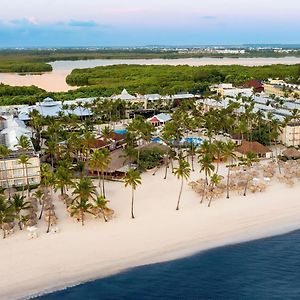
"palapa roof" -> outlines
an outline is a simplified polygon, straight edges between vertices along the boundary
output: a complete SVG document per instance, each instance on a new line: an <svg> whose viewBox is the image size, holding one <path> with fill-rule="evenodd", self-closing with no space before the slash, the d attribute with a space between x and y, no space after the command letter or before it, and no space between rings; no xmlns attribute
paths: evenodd
<svg viewBox="0 0 300 300"><path fill-rule="evenodd" d="M95 149L103 148L104 147L108 146L108 142L106 142L102 139L93 139L95 140L91 141L91 147Z"/></svg>
<svg viewBox="0 0 300 300"><path fill-rule="evenodd" d="M167 152L169 149L170 148L166 145L160 143L152 142L150 143L136 147L136 149L145 150L156 148L157 148L165 152Z"/></svg>
<svg viewBox="0 0 300 300"><path fill-rule="evenodd" d="M290 148L289 148L282 152L283 155L289 158L300 158L300 151L299 151L296 149L292 147Z"/></svg>
<svg viewBox="0 0 300 300"><path fill-rule="evenodd" d="M236 148L236 151L242 154L246 154L250 152L257 154L265 154L271 152L272 152L269 148L263 145L258 142L243 141L241 145L240 146Z"/></svg>
<svg viewBox="0 0 300 300"><path fill-rule="evenodd" d="M121 148L111 152L110 155L111 160L106 170L104 171L107 172L112 173L123 168L124 166L128 165L128 163L124 150Z"/></svg>

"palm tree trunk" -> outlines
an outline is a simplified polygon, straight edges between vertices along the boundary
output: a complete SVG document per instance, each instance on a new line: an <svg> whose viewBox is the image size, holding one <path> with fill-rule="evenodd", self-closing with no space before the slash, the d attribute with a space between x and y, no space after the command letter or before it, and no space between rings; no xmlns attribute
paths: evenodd
<svg viewBox="0 0 300 300"><path fill-rule="evenodd" d="M131 209L131 216L133 220L135 218L134 213L134 190L132 186L132 194Z"/></svg>
<svg viewBox="0 0 300 300"><path fill-rule="evenodd" d="M4 158L4 162L5 174L6 180L9 196L9 201L11 198L11 194L9 182L8 177L7 171L7 167L5 159Z"/></svg>
<svg viewBox="0 0 300 300"><path fill-rule="evenodd" d="M106 197L105 192L105 178L104 171L102 171L102 184L103 196Z"/></svg>
<svg viewBox="0 0 300 300"><path fill-rule="evenodd" d="M50 223L51 219L51 217L49 214L48 219L48 225L46 233L49 233L50 231L50 227L51 221Z"/></svg>
<svg viewBox="0 0 300 300"><path fill-rule="evenodd" d="M227 182L227 194L226 198L229 199L229 189L230 175L230 167L228 167Z"/></svg>
<svg viewBox="0 0 300 300"><path fill-rule="evenodd" d="M23 180L22 192L22 196L24 196L25 186L25 182L24 184L25 178L25 167L23 163L23 178L22 182Z"/></svg>
<svg viewBox="0 0 300 300"><path fill-rule="evenodd" d="M182 192L183 184L183 177L182 177L180 190L178 199L177 203L176 210L179 210L179 206Z"/></svg>
<svg viewBox="0 0 300 300"><path fill-rule="evenodd" d="M192 168L193 173L195 171L194 166L194 155L191 156Z"/></svg>
<svg viewBox="0 0 300 300"><path fill-rule="evenodd" d="M42 217L42 213L43 215L45 201L43 200L42 206L39 218L39 221Z"/></svg>
<svg viewBox="0 0 300 300"><path fill-rule="evenodd" d="M104 218L105 222L108 222L108 220L104 211L104 209L101 209L101 212Z"/></svg>
<svg viewBox="0 0 300 300"><path fill-rule="evenodd" d="M211 195L208 205L209 208L211 206L211 202L213 197L213 195Z"/></svg>
<svg viewBox="0 0 300 300"><path fill-rule="evenodd" d="M166 165L165 169L165 173L164 178L165 180L167 177L167 173L169 166L169 158L167 157Z"/></svg>
<svg viewBox="0 0 300 300"><path fill-rule="evenodd" d="M206 190L207 179L207 175L206 173L205 177L206 175L203 187L203 192L200 203L201 205L203 202Z"/></svg>
<svg viewBox="0 0 300 300"><path fill-rule="evenodd" d="M219 152L217 158L216 172L217 173L218 173L219 167L219 163L220 157Z"/></svg>
<svg viewBox="0 0 300 300"><path fill-rule="evenodd" d="M248 185L249 179L247 179L246 182L244 192L244 194L242 195L246 196L247 187Z"/></svg>
<svg viewBox="0 0 300 300"><path fill-rule="evenodd" d="M97 171L99 183L98 184L101 189L101 181L100 172L98 169ZM100 190L102 196L102 192L100 188Z"/></svg>
<svg viewBox="0 0 300 300"><path fill-rule="evenodd" d="M81 211L81 221L83 227L84 225L84 213L85 212Z"/></svg>
<svg viewBox="0 0 300 300"><path fill-rule="evenodd" d="M28 168L26 163L25 165L26 174L27 188L27 195L29 198L30 194L30 188L29 183Z"/></svg>

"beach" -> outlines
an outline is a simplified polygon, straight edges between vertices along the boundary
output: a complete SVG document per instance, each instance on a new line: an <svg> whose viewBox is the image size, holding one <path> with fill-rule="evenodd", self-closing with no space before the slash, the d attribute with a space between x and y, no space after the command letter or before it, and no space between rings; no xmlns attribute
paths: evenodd
<svg viewBox="0 0 300 300"><path fill-rule="evenodd" d="M18 231L1 242L0 252L1 266L0 299L15 299L51 291L89 280L116 273L131 267L170 260L190 255L211 248L284 233L300 228L300 202L298 198L300 191L300 184L290 187L274 179L267 188L266 192L252 194L250 191L246 197L233 193L229 200L224 197L214 200L211 207L207 207L207 202L200 204L200 196L185 182L179 211L175 210L181 182L171 174L164 180L164 168L161 168L154 176L149 172L142 174L142 185L137 188L135 199L135 220L130 219L131 188L125 188L123 182L107 182L106 187L107 197L110 201L109 205L115 212L114 218L107 223L89 216L84 227L69 217L63 203L56 198L54 202L57 215L60 232L46 234L46 225L44 221L39 224L39 238L29 240L26 232ZM199 169L191 173L190 181L200 179ZM221 165L221 174L226 174L225 166Z"/></svg>

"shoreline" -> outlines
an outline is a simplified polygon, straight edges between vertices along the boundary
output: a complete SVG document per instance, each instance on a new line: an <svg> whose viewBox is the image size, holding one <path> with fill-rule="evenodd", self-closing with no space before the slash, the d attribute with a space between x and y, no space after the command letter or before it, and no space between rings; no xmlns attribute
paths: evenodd
<svg viewBox="0 0 300 300"><path fill-rule="evenodd" d="M200 198L185 182L180 210L176 212L175 207L179 189L179 182L171 173L167 179L163 181L164 167L154 175L145 172L142 177L142 186L137 189L135 206L136 220L130 220L130 189L125 189L123 183L115 182L107 182L107 193L110 201L109 206L117 212L115 218L107 223L90 217L86 221L86 225L83 227L67 215L63 203L56 199L54 202L59 220L58 224L62 232L46 235L44 222L38 225L40 236L33 240L27 240L27 233L18 231L6 239L1 241L0 256L2 264L3 279L0 283L0 299L23 299L52 292L89 281L98 279L139 266L168 261L193 255L210 249L286 233L300 229L300 202L297 198L300 188L297 183L294 188L290 188L274 179L263 193L249 194L245 197L235 193L228 199L223 197L214 201L209 209L207 203L199 204ZM200 178L201 174L197 171L191 174L190 181ZM219 172L224 174L226 170L222 164Z"/></svg>
<svg viewBox="0 0 300 300"><path fill-rule="evenodd" d="M45 72L39 75L18 75L18 73L0 73L0 82L13 86L29 86L34 85L47 91L48 92L65 92L79 88L81 86L75 87L69 86L66 82L66 77L75 69L95 68L96 67L128 64L132 65L136 64L141 65L174 65L205 66L209 65L220 66L228 65L255 66L265 66L278 64L289 65L296 65L300 63L300 56L284 56L282 57L245 57L233 58L229 57L219 58L214 57L184 58L148 58L144 59L140 58L135 59L131 58L123 59L117 59L113 58L109 59L101 59L101 58L82 60L57 60L53 62L47 62L52 66L53 70L50 72Z"/></svg>
<svg viewBox="0 0 300 300"><path fill-rule="evenodd" d="M237 245L243 243L260 240L266 238L279 236L291 233L300 230L300 227L298 226L294 228L292 225L290 229L278 229L279 231L275 230L264 235L264 234L256 236L249 237L244 239L235 238L233 237L231 242L228 241L223 244L218 243L214 246L197 250L196 241L191 242L192 248L181 247L175 250L165 251L158 252L147 257L142 258L135 262L128 262L128 266L113 269L113 271L101 270L102 274L98 275L94 274L81 279L76 281L72 280L68 283L47 288L46 290L38 291L21 297L16 299L31 299L64 290L70 288L93 281L99 280L125 272L138 267L162 263L179 259L182 259L194 256L205 252L214 249L232 245Z"/></svg>

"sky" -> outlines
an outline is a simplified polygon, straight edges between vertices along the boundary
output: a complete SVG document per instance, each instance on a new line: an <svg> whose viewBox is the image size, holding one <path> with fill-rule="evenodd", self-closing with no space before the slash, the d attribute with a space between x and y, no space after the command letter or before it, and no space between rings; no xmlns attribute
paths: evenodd
<svg viewBox="0 0 300 300"><path fill-rule="evenodd" d="M207 45L212 44L225 45L255 43L292 44L300 44L300 0L294 0L172 0L1 0L0 21L0 47L49 47L92 46L135 46L158 45Z"/></svg>

